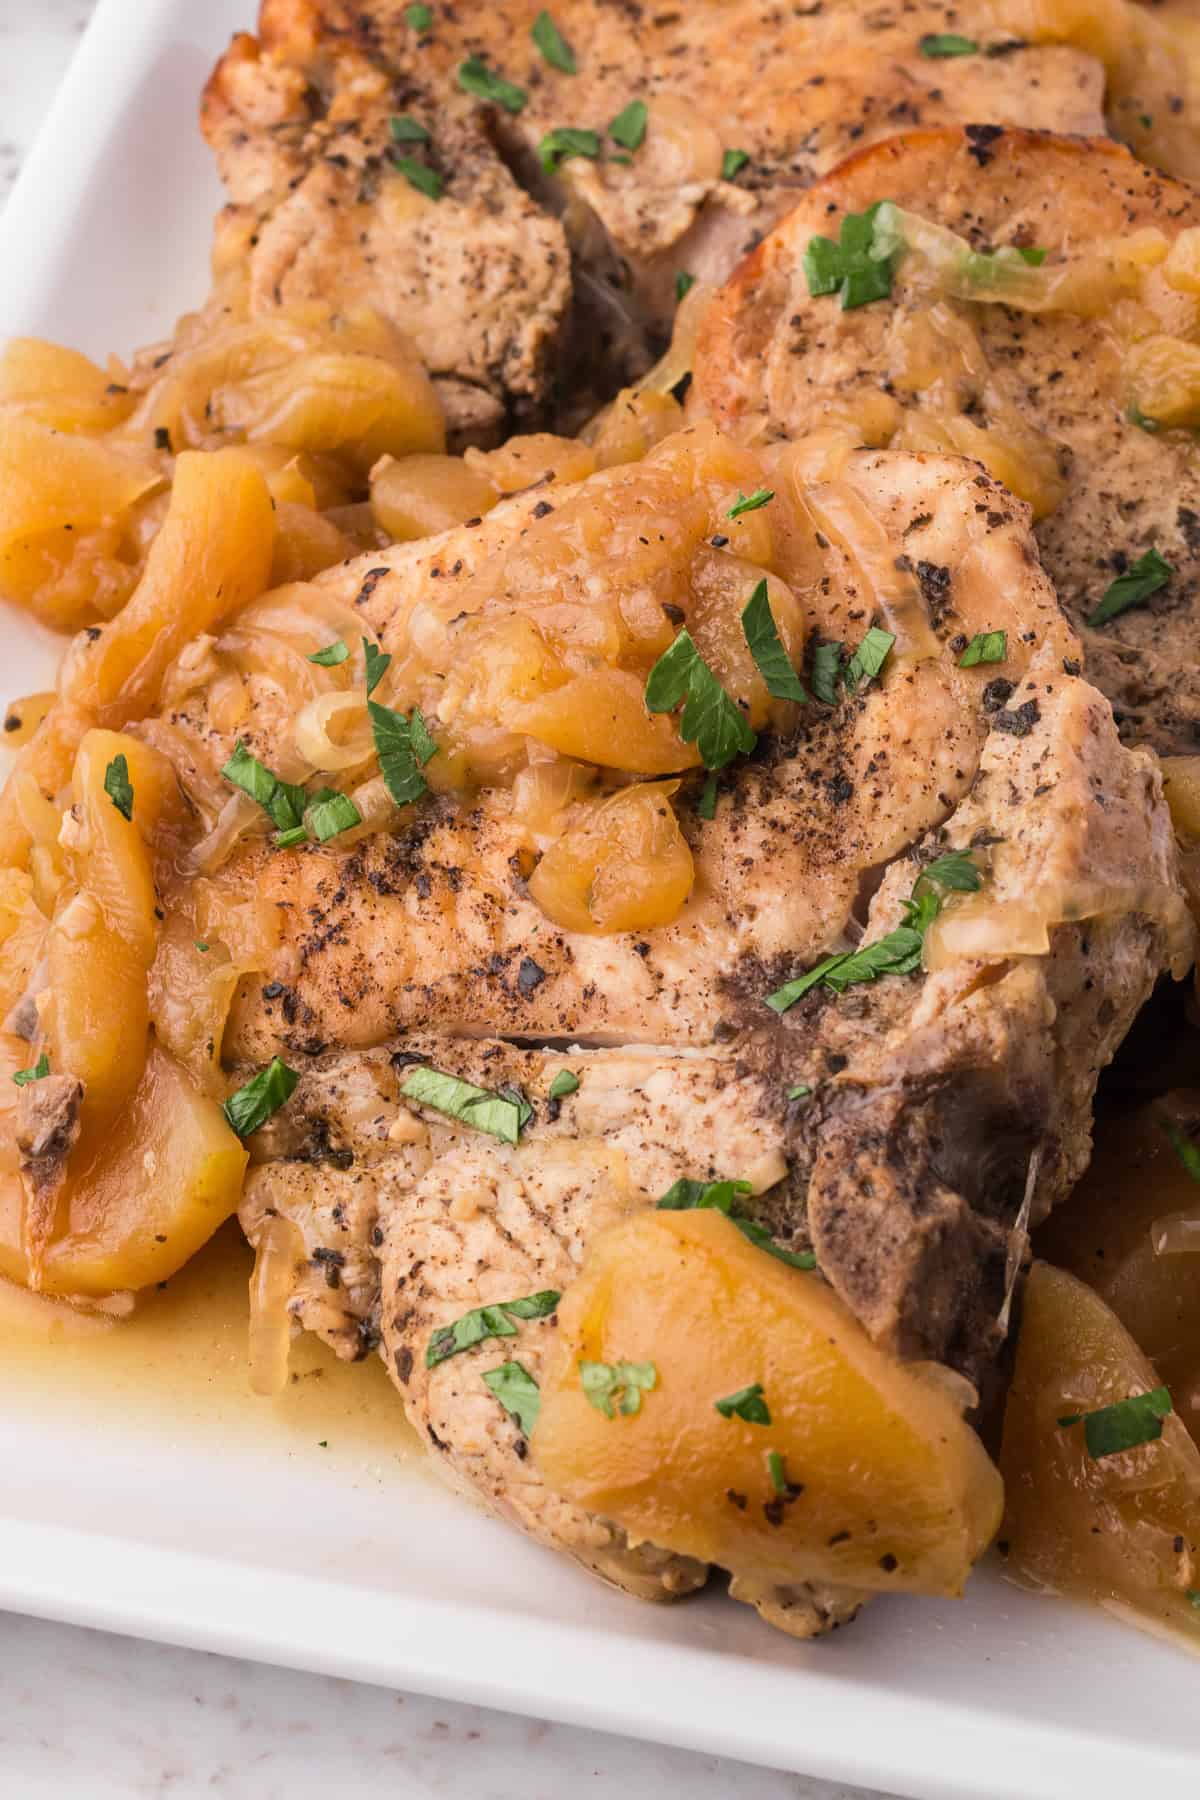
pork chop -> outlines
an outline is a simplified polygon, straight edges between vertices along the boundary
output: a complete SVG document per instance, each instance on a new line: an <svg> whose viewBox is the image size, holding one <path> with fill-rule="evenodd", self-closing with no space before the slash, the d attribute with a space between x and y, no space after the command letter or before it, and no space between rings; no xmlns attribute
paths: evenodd
<svg viewBox="0 0 1200 1800"><path fill-rule="evenodd" d="M566 353L608 379L640 373L673 315L679 274L717 283L810 183L854 148L905 126L987 119L1081 133L1102 130L1103 67L1084 47L1027 44L1000 25L985 31L982 52L947 63L919 46L964 10L931 3L870 12L845 4L783 12L762 0L636 16L614 0L571 0L554 11L576 72L549 61L531 38L537 0L481 10L437 9L429 26L413 26L402 0L262 0L258 37L238 36L207 85L201 120L232 198L218 224L216 268L246 264L253 312L336 293L339 305L368 301L408 332L439 383L453 434L477 437L555 406L555 367ZM558 155L554 132L584 130L584 154ZM631 106L649 109L613 137L604 128ZM389 121L397 116L407 137L397 145Z"/></svg>
<svg viewBox="0 0 1200 1800"><path fill-rule="evenodd" d="M1200 605L1200 463L1186 406L1161 422L1130 406L1150 357L1183 371L1200 356L1200 301L1163 271L1168 249L1200 224L1200 201L1192 189L1155 174L1109 142L1074 143L1019 131L911 133L856 156L819 184L746 261L702 319L693 393L728 431L789 438L834 425L851 442L954 446L980 458L1036 504L1039 547L1064 607L1084 642L1088 672L1112 702L1125 737L1171 753L1191 751L1200 735L1200 668L1195 653ZM931 275L927 258L905 254L886 299L843 311L834 297L810 295L803 260L810 242L884 198L960 236L970 251L1027 246L1048 259L1032 275L1031 304L973 300ZM1172 573L1134 608L1089 624L1111 584L1149 552L1164 558ZM1040 304L1035 287L1092 256L1091 269L1059 306ZM1148 261L1118 277L1120 247L1142 243Z"/></svg>

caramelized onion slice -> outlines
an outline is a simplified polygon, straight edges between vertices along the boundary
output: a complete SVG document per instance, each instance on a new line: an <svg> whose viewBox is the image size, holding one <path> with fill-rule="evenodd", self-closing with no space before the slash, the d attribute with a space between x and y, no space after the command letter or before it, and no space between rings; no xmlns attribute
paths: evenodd
<svg viewBox="0 0 1200 1800"><path fill-rule="evenodd" d="M303 1244L299 1230L293 1222L279 1215L266 1221L257 1242L255 1261L249 1284L250 1312L248 1338L248 1385L257 1396L270 1397L282 1392L287 1382L292 1324L287 1306L293 1290L296 1268L303 1258Z"/></svg>

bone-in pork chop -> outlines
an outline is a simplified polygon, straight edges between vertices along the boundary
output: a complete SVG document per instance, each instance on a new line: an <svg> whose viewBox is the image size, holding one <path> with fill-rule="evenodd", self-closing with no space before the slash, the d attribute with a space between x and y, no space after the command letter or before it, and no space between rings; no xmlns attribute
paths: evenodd
<svg viewBox="0 0 1200 1800"><path fill-rule="evenodd" d="M728 430L790 438L831 427L848 441L951 447L979 457L1036 505L1039 547L1063 605L1083 639L1088 672L1112 702L1125 737L1170 752L1194 751L1200 728L1200 674L1195 653L1200 601L1200 463L1191 426L1200 419L1200 386L1189 399L1188 371L1200 365L1200 314L1195 281L1173 272L1200 219L1195 190L1152 173L1111 142L1075 143L1013 131L980 133L914 133L865 152L822 181L742 266L702 319L695 374L697 400ZM845 311L833 295L810 295L803 257L814 237L836 237L842 219L886 199L961 238L963 254L1024 246L1045 262L1025 271L1027 301L991 286L994 258L977 256L965 284L953 248L931 241L950 266L910 251L900 261L889 296ZM1150 553L1170 566L1137 605L1091 623L1113 582ZM1070 288L1046 301L1059 263ZM971 298L972 268L985 298Z"/></svg>

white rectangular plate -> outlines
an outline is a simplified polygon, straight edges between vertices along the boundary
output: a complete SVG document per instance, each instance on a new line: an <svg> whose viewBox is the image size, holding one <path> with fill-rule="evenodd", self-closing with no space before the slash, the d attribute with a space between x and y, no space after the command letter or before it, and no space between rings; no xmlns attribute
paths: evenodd
<svg viewBox="0 0 1200 1800"><path fill-rule="evenodd" d="M102 1385L50 1378L38 1358L6 1367L0 1386L0 1604L35 1614L510 1708L937 1800L1125 1800L1135 1791L1163 1800L1195 1800L1200 1788L1200 1667L1186 1657L1088 1611L1025 1596L985 1570L964 1603L879 1602L849 1631L814 1646L791 1643L717 1595L675 1608L649 1608L610 1592L451 1497L343 1414L348 1387L331 1382L325 1415L229 1406L227 1382L193 1371L169 1410L133 1380ZM210 226L221 192L194 123L199 90L228 34L250 24L250 0L103 0L0 227L0 331L34 331L102 355L156 338L205 293ZM4 699L43 685L55 659L52 641L4 611Z"/></svg>

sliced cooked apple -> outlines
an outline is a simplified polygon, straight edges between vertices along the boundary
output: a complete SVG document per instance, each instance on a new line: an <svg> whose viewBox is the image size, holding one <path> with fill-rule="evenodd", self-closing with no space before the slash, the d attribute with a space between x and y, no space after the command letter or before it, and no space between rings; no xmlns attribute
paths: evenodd
<svg viewBox="0 0 1200 1800"><path fill-rule="evenodd" d="M877 1349L821 1276L789 1267L752 1243L719 1210L641 1212L597 1238L559 1308L558 1352L543 1385L532 1450L546 1481L568 1498L664 1548L716 1563L747 1581L835 1583L865 1589L956 1595L998 1524L1003 1499L999 1475L955 1403L954 1378L928 1380Z"/></svg>

